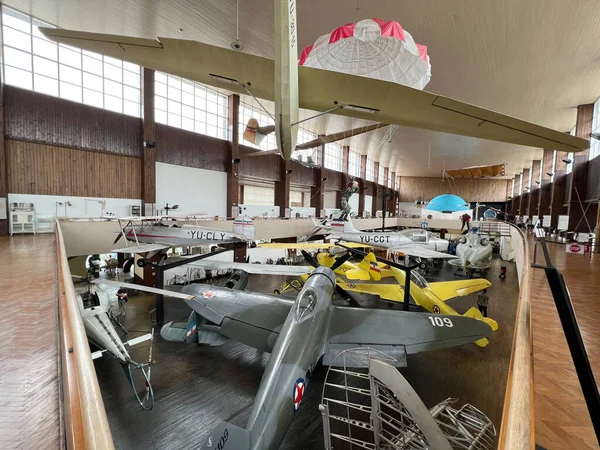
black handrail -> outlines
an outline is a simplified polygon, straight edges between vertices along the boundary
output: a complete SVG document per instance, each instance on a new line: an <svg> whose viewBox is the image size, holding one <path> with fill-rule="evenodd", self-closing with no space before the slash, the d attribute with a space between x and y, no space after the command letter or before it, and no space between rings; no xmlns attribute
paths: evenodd
<svg viewBox="0 0 600 450"><path fill-rule="evenodd" d="M536 244L534 250L534 261L531 267L544 269L552 293L574 364L595 432L597 440L600 444L600 397L594 376L580 331L570 297L563 276L552 263L548 252L546 240L543 231L536 234ZM536 264L537 244L539 241L546 261L546 265Z"/></svg>

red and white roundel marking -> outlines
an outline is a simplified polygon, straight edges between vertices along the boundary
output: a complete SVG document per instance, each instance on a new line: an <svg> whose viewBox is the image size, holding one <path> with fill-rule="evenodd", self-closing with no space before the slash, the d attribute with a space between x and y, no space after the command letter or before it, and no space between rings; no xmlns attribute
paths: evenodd
<svg viewBox="0 0 600 450"><path fill-rule="evenodd" d="M212 291L206 291L202 294L204 298L211 298L215 296L216 294L216 292Z"/></svg>
<svg viewBox="0 0 600 450"><path fill-rule="evenodd" d="M438 305L434 305L432 309L433 313L438 314L440 314L440 309Z"/></svg>
<svg viewBox="0 0 600 450"><path fill-rule="evenodd" d="M356 285L351 283L349 283L348 286L348 288L352 289L356 288Z"/></svg>
<svg viewBox="0 0 600 450"><path fill-rule="evenodd" d="M304 391L305 387L304 379L300 378L296 381L296 382L294 386L293 395L293 401L294 413L298 408L303 398Z"/></svg>

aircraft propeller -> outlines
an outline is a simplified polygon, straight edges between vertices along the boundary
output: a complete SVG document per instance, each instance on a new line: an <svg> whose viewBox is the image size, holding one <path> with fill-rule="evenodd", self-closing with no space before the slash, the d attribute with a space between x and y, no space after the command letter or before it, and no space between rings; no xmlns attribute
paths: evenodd
<svg viewBox="0 0 600 450"><path fill-rule="evenodd" d="M338 294L345 300L356 307L361 305L355 300L343 289L336 283L335 289ZM346 252L345 254L337 258L331 268L334 272L349 259L350 259L352 255L350 252ZM301 252L305 259L312 267L317 268L321 266L314 257L304 250L301 251Z"/></svg>

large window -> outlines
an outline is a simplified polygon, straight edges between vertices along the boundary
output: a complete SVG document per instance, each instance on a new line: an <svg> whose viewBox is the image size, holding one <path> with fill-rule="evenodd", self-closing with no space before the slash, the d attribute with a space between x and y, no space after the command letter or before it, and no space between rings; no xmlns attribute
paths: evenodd
<svg viewBox="0 0 600 450"><path fill-rule="evenodd" d="M380 162L379 166L377 182L378 184L383 186L385 185L384 174L384 168L382 164Z"/></svg>
<svg viewBox="0 0 600 450"><path fill-rule="evenodd" d="M317 150L318 146L310 149L300 150L296 150L293 154L294 159L304 162L311 163L316 165L318 163L317 158ZM301 145L314 140L318 137L316 134L309 131L303 128L298 127L297 138L297 145Z"/></svg>
<svg viewBox="0 0 600 450"><path fill-rule="evenodd" d="M275 192L273 188L263 187L248 185L244 185L244 205L262 205L273 206L275 199Z"/></svg>
<svg viewBox="0 0 600 450"><path fill-rule="evenodd" d="M528 176L527 187L529 189L531 189L533 174L533 167L531 167L528 172L529 172Z"/></svg>
<svg viewBox="0 0 600 450"><path fill-rule="evenodd" d="M514 197L515 181L514 177L512 180L511 191L511 197Z"/></svg>
<svg viewBox="0 0 600 450"><path fill-rule="evenodd" d="M155 77L155 118L157 122L222 139L228 139L228 101L227 96L196 82L190 81L177 76L156 72Z"/></svg>
<svg viewBox="0 0 600 450"><path fill-rule="evenodd" d="M290 197L289 201L290 203L289 207L303 207L303 192L299 191L290 191Z"/></svg>
<svg viewBox="0 0 600 450"><path fill-rule="evenodd" d="M521 174L519 176L519 195L522 195L523 191L523 176L524 178L522 171Z"/></svg>
<svg viewBox="0 0 600 450"><path fill-rule="evenodd" d="M592 126L592 133L595 134L600 133L600 98L594 103ZM589 158L590 160L594 158L600 154L600 140L592 137L590 143Z"/></svg>
<svg viewBox="0 0 600 450"><path fill-rule="evenodd" d="M550 180L552 182L554 181L555 175L556 166L557 152L556 150L553 151L552 162L552 166Z"/></svg>
<svg viewBox="0 0 600 450"><path fill-rule="evenodd" d="M366 180L369 181L374 181L375 173L375 165L374 161L367 157L366 166Z"/></svg>
<svg viewBox="0 0 600 450"><path fill-rule="evenodd" d="M536 184L541 185L542 181L542 177L544 165L544 160L542 155L542 159L540 161L539 165L538 182L538 183Z"/></svg>
<svg viewBox="0 0 600 450"><path fill-rule="evenodd" d="M333 143L326 143L324 150L324 167L332 170L342 172L343 151L343 147L341 145Z"/></svg>
<svg viewBox="0 0 600 450"><path fill-rule="evenodd" d="M397 191L399 190L399 177L397 174L394 181L393 179L394 185L394 190Z"/></svg>
<svg viewBox="0 0 600 450"><path fill-rule="evenodd" d="M3 37L3 80L7 84L113 111L141 117L140 96L141 71L140 66L91 52L50 41L39 31L39 27L53 27L53 26L2 5Z"/></svg>
<svg viewBox="0 0 600 450"><path fill-rule="evenodd" d="M348 174L352 177L360 177L361 161L361 155L357 153L350 150L348 158Z"/></svg>
<svg viewBox="0 0 600 450"><path fill-rule="evenodd" d="M386 185L388 188L392 188L392 185L391 172L388 167L388 176L387 180Z"/></svg>
<svg viewBox="0 0 600 450"><path fill-rule="evenodd" d="M239 117L239 143L247 146L263 150L273 150L277 149L276 136L275 132L266 135L258 145L252 144L251 142L243 140L243 134L250 119L257 119L259 127L274 125L274 120L265 112L261 109L256 108L247 104L240 102Z"/></svg>

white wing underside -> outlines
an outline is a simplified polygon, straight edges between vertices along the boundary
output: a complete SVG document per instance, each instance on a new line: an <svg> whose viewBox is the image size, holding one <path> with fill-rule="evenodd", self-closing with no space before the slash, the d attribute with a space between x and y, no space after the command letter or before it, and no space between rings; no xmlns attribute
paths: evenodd
<svg viewBox="0 0 600 450"><path fill-rule="evenodd" d="M307 266L277 265L242 263L206 260L192 263L188 265L208 270L241 270L250 274L274 275L291 276L301 276L311 271L313 267Z"/></svg>
<svg viewBox="0 0 600 450"><path fill-rule="evenodd" d="M171 245L159 244L141 244L137 245L132 243L131 246L112 250L112 252L121 253L142 253L157 252L163 250L168 249L172 247Z"/></svg>
<svg viewBox="0 0 600 450"><path fill-rule="evenodd" d="M418 258L431 259L453 259L457 258L457 256L446 253L436 251L425 248L416 246L412 247L399 247L392 250L403 253L410 256Z"/></svg>
<svg viewBox="0 0 600 450"><path fill-rule="evenodd" d="M447 133L534 147L576 152L589 148L589 141L502 114L432 93L385 81L331 71L299 66L298 71L298 99L300 108L320 112L329 110L336 105L352 106L338 110L334 113L371 121L427 129ZM227 90L247 94L247 87L258 98L274 101L276 92L275 64L273 60L194 41L168 38L148 39L58 29L40 28L42 32L51 40L116 58ZM293 118L285 117L285 122L293 122Z"/></svg>

